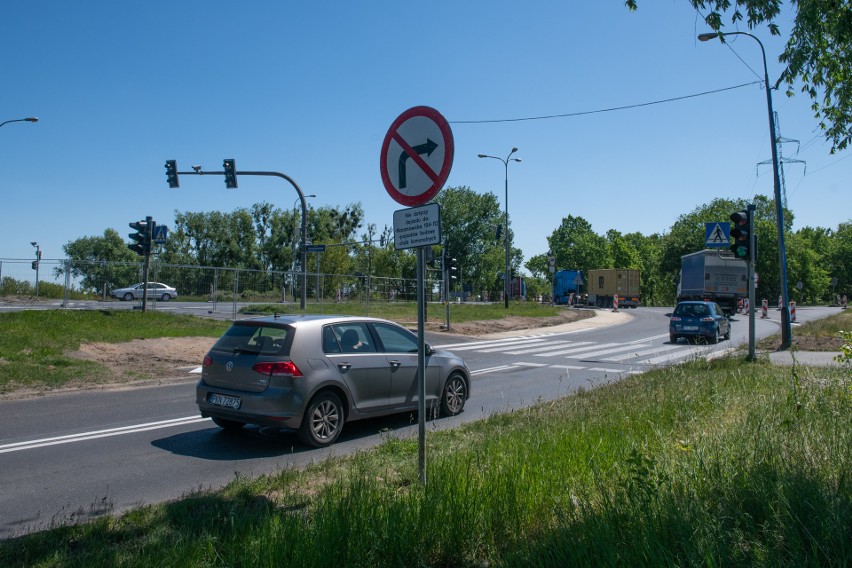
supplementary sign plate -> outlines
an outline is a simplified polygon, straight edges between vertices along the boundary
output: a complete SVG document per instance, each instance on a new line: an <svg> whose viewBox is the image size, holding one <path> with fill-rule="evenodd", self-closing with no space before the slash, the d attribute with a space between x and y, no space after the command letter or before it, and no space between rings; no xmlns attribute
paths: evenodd
<svg viewBox="0 0 852 568"><path fill-rule="evenodd" d="M393 217L395 249L400 250L437 244L441 243L440 220L440 206L434 202L423 206L395 211Z"/></svg>

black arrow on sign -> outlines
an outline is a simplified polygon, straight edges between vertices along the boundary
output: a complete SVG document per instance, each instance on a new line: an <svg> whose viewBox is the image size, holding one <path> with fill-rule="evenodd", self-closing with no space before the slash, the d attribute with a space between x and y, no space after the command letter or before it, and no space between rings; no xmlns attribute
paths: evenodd
<svg viewBox="0 0 852 568"><path fill-rule="evenodd" d="M406 163L410 156L404 151L400 154L399 163L399 188L402 189L406 187ZM426 154L428 158L431 154L439 145L427 137L426 143L411 148L418 154Z"/></svg>

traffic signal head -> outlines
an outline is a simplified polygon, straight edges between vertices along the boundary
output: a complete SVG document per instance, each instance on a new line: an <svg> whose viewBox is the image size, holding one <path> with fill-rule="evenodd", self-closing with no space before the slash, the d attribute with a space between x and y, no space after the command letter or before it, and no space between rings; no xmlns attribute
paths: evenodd
<svg viewBox="0 0 852 568"><path fill-rule="evenodd" d="M165 164L167 179L170 188L179 188L179 183L176 164L176 160L167 160Z"/></svg>
<svg viewBox="0 0 852 568"><path fill-rule="evenodd" d="M225 159L223 162L224 173L225 177L226 188L230 189L237 188L237 181L235 165L235 159Z"/></svg>
<svg viewBox="0 0 852 568"><path fill-rule="evenodd" d="M730 215L730 219L732 223L730 234L730 249L738 259L751 260L751 242L752 220L749 210L741 210Z"/></svg>
<svg viewBox="0 0 852 568"><path fill-rule="evenodd" d="M152 236L154 230L155 224L151 217L147 217L144 221L133 222L128 225L137 232L129 234L130 239L135 241L127 246L139 255L146 255L150 253Z"/></svg>
<svg viewBox="0 0 852 568"><path fill-rule="evenodd" d="M457 270L458 272L457 263L457 259L450 257L445 257L447 265L446 267L447 273L449 279L457 279Z"/></svg>

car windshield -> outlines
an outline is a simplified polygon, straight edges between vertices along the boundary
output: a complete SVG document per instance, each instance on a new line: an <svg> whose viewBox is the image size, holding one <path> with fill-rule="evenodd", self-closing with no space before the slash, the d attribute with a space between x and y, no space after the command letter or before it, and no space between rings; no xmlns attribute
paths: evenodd
<svg viewBox="0 0 852 568"><path fill-rule="evenodd" d="M273 326L237 324L231 327L216 343L212 349L233 352L255 353L265 355L288 355L284 351L289 345L288 337L293 333L292 328L285 328Z"/></svg>

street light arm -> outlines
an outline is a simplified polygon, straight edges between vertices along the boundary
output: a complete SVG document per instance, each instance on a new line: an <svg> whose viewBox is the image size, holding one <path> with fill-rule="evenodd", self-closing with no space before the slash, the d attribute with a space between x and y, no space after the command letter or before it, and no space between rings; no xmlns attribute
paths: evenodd
<svg viewBox="0 0 852 568"><path fill-rule="evenodd" d="M0 127L1 127L6 124L16 122L34 122L32 123L38 122L38 118L36 117L27 117L29 118L16 119L5 121L1 123L0 122Z"/></svg>

